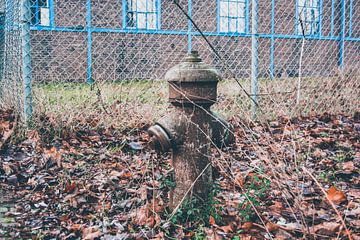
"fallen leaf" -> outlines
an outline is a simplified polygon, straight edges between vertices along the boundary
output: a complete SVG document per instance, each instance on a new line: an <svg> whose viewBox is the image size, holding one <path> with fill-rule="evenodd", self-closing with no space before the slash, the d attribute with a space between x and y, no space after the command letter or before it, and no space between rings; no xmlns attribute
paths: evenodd
<svg viewBox="0 0 360 240"><path fill-rule="evenodd" d="M218 227L225 233L229 233L233 232L233 229L231 225L227 225L227 226Z"/></svg>
<svg viewBox="0 0 360 240"><path fill-rule="evenodd" d="M253 223L251 222L245 222L241 227L242 229L247 230L251 229L253 227Z"/></svg>
<svg viewBox="0 0 360 240"><path fill-rule="evenodd" d="M320 224L314 226L312 230L316 233L318 234L330 236L328 235L335 235L339 231L341 224L334 222L324 222Z"/></svg>
<svg viewBox="0 0 360 240"><path fill-rule="evenodd" d="M347 200L347 199L345 195L342 191L337 190L336 187L332 186L332 188L331 186L327 192L327 198L335 204L337 204L338 205Z"/></svg>
<svg viewBox="0 0 360 240"><path fill-rule="evenodd" d="M210 216L209 220L209 224L212 226L216 224L215 221L214 217L212 216Z"/></svg>
<svg viewBox="0 0 360 240"><path fill-rule="evenodd" d="M102 234L98 228L99 227L87 227L89 228L84 228L82 231L82 239L87 240L92 240L96 238L99 238Z"/></svg>
<svg viewBox="0 0 360 240"><path fill-rule="evenodd" d="M280 226L274 223L270 222L269 221L266 225L266 228L271 232L278 230L280 227Z"/></svg>
<svg viewBox="0 0 360 240"><path fill-rule="evenodd" d="M347 162L345 162L342 164L342 168L344 171L353 172L355 168L355 166L353 162L351 161Z"/></svg>

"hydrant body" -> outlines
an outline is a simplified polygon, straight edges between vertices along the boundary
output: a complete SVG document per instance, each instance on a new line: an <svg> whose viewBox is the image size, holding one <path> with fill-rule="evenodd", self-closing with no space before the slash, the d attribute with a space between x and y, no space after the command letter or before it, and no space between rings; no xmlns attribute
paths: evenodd
<svg viewBox="0 0 360 240"><path fill-rule="evenodd" d="M151 137L151 143L155 148L165 152L172 150L172 163L174 170L174 176L176 185L171 193L170 200L170 208L174 208L181 204L182 199L191 195L201 200L206 201L213 184L212 177L212 169L209 161L211 144L214 144L220 147L231 142L233 138L230 124L220 118L211 112L210 107L216 102L217 92L217 84L220 78L216 71L203 63L196 52L191 52L191 54L185 58L183 62L169 70L165 77L169 84L169 101L173 106L169 114L161 119L153 126L149 128L149 134Z"/></svg>

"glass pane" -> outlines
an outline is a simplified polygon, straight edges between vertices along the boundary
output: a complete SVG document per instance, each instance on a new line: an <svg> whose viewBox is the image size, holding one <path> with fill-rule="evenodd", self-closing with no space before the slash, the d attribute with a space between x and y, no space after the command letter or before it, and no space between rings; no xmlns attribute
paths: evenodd
<svg viewBox="0 0 360 240"><path fill-rule="evenodd" d="M146 29L146 15L144 14L138 14L137 17L138 17L137 22L137 28L142 29Z"/></svg>
<svg viewBox="0 0 360 240"><path fill-rule="evenodd" d="M136 0L127 0L127 9L131 11L135 11L136 9Z"/></svg>
<svg viewBox="0 0 360 240"><path fill-rule="evenodd" d="M311 6L313 7L317 7L318 5L318 0L312 0L312 2Z"/></svg>
<svg viewBox="0 0 360 240"><path fill-rule="evenodd" d="M36 25L37 23L37 17L36 19L37 12L37 8L31 8L31 25Z"/></svg>
<svg viewBox="0 0 360 240"><path fill-rule="evenodd" d="M228 16L228 3L226 2L220 2L220 16Z"/></svg>
<svg viewBox="0 0 360 240"><path fill-rule="evenodd" d="M156 0L148 0L148 12L156 12Z"/></svg>
<svg viewBox="0 0 360 240"><path fill-rule="evenodd" d="M38 6L41 7L48 7L48 0L38 0Z"/></svg>
<svg viewBox="0 0 360 240"><path fill-rule="evenodd" d="M145 12L147 11L146 4L147 1L145 0L137 0L137 11L140 12Z"/></svg>
<svg viewBox="0 0 360 240"><path fill-rule="evenodd" d="M136 20L135 18L136 16L134 12L127 12L126 21L126 26L132 28L136 26Z"/></svg>
<svg viewBox="0 0 360 240"><path fill-rule="evenodd" d="M245 33L245 19L243 18L239 18L238 21L238 32L243 33Z"/></svg>
<svg viewBox="0 0 360 240"><path fill-rule="evenodd" d="M237 19L229 19L230 22L229 29L230 32L237 32Z"/></svg>
<svg viewBox="0 0 360 240"><path fill-rule="evenodd" d="M40 23L39 24L43 26L50 26L49 8L41 8L40 11L40 20L39 18Z"/></svg>
<svg viewBox="0 0 360 240"><path fill-rule="evenodd" d="M244 18L245 18L245 3L238 3L238 16Z"/></svg>
<svg viewBox="0 0 360 240"><path fill-rule="evenodd" d="M148 17L148 29L154 29L158 28L155 26L157 26L156 21L156 14L149 14Z"/></svg>
<svg viewBox="0 0 360 240"><path fill-rule="evenodd" d="M30 0L30 6L36 6L36 0Z"/></svg>
<svg viewBox="0 0 360 240"><path fill-rule="evenodd" d="M221 19L220 17L220 32L228 32L228 18L226 18L222 17Z"/></svg>
<svg viewBox="0 0 360 240"><path fill-rule="evenodd" d="M229 2L229 16L233 17L237 17L238 16L237 9L237 5L239 5L235 2Z"/></svg>

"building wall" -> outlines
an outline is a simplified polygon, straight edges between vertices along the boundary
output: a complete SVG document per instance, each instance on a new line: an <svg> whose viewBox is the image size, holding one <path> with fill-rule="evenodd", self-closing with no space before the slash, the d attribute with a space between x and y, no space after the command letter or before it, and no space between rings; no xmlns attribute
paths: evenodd
<svg viewBox="0 0 360 240"><path fill-rule="evenodd" d="M98 81L114 81L126 79L150 79L161 78L169 68L179 62L186 53L188 48L188 20L176 6L170 1L161 0L161 31L169 31L165 33L123 33L122 0L92 0L92 56L92 77ZM38 82L61 81L70 81L83 82L87 81L88 44L86 0L54 0L55 26L77 31L68 32L41 30L32 30L33 74L34 80ZM199 36L192 36L192 45L193 49L199 50L204 60L219 69L225 78L230 77L234 74L240 78L246 78L250 76L251 57L251 39L249 35L235 37L231 36L208 36L209 40L223 57L224 61L219 61L206 42ZM298 74L301 39L275 38L266 37L259 39L259 77L270 78L270 50L273 40L274 46L274 73L276 77L296 77ZM314 74L318 76L329 75L338 65L339 41L327 40L306 40L303 62L303 76ZM199 27L206 33L217 33L217 0L192 0L192 17ZM275 1L275 34L280 35L295 36L295 0ZM333 28L331 33L331 1L323 1L322 16L322 36L338 36L340 32L340 11L335 11ZM271 1L259 1L259 33L271 35ZM360 49L359 42L346 42L347 52L359 54ZM360 36L360 26L357 21L353 21L353 36ZM187 12L188 9L187 0L178 1ZM355 4L353 15L360 13L360 4ZM335 6L339 6L340 0L335 0ZM249 14L249 24L251 30L251 14ZM182 31L181 35L173 31ZM251 13L251 3L249 9Z"/></svg>

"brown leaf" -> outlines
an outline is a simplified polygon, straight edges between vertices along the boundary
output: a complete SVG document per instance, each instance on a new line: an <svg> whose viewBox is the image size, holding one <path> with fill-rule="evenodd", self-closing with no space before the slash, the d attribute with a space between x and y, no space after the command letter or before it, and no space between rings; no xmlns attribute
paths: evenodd
<svg viewBox="0 0 360 240"><path fill-rule="evenodd" d="M233 229L231 225L229 225L225 226L219 227L223 232L228 233L234 232L233 231Z"/></svg>
<svg viewBox="0 0 360 240"><path fill-rule="evenodd" d="M269 221L266 225L266 228L271 232L278 230L280 227L280 226L274 223L270 222Z"/></svg>
<svg viewBox="0 0 360 240"><path fill-rule="evenodd" d="M92 240L96 238L99 238L102 234L98 228L99 227L87 227L89 228L84 228L82 231L82 239L87 240Z"/></svg>
<svg viewBox="0 0 360 240"><path fill-rule="evenodd" d="M283 208L283 203L279 201L274 201L274 204L269 207L272 211L277 213L281 213L281 211L284 207Z"/></svg>
<svg viewBox="0 0 360 240"><path fill-rule="evenodd" d="M213 216L210 216L209 220L209 224L212 226L216 224L215 220Z"/></svg>
<svg viewBox="0 0 360 240"><path fill-rule="evenodd" d="M67 193L71 193L72 192L76 189L77 185L75 182L71 182L73 183L68 184L66 187L64 191Z"/></svg>
<svg viewBox="0 0 360 240"><path fill-rule="evenodd" d="M81 229L82 225L80 224L72 224L70 227L70 231L79 231Z"/></svg>
<svg viewBox="0 0 360 240"><path fill-rule="evenodd" d="M56 161L58 167L61 168L62 166L61 162L62 156L61 152L57 150L57 148L56 147L52 147L51 149L43 151L45 152L45 156L48 158L50 158Z"/></svg>
<svg viewBox="0 0 360 240"><path fill-rule="evenodd" d="M342 168L344 171L353 172L355 168L354 162L350 161L349 162L345 162L342 164Z"/></svg>
<svg viewBox="0 0 360 240"><path fill-rule="evenodd" d="M342 191L337 190L333 185L332 188L331 186L327 192L327 196L329 200L333 202L333 203L338 205L347 200L346 196L345 195Z"/></svg>
<svg viewBox="0 0 360 240"><path fill-rule="evenodd" d="M323 235L333 235L337 233L339 231L341 224L334 222L324 222L322 223L317 225L312 228L314 229L312 229L315 233Z"/></svg>
<svg viewBox="0 0 360 240"><path fill-rule="evenodd" d="M251 229L253 227L253 223L251 222L245 222L241 227L242 229L247 230Z"/></svg>

